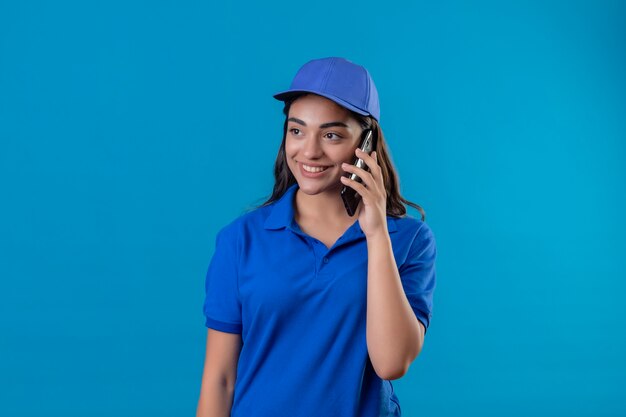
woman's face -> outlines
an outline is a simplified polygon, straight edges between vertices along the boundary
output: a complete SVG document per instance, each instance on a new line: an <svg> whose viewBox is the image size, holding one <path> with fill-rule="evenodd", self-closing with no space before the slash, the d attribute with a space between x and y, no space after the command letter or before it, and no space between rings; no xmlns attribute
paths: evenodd
<svg viewBox="0 0 626 417"><path fill-rule="evenodd" d="M320 192L332 190L338 192L343 185L339 178L346 173L341 167L342 162L351 163L363 129L351 115L349 111L329 99L313 94L307 94L298 98L292 103L289 111L285 145L285 152L288 166L298 183L300 189L307 194L316 194Z"/></svg>

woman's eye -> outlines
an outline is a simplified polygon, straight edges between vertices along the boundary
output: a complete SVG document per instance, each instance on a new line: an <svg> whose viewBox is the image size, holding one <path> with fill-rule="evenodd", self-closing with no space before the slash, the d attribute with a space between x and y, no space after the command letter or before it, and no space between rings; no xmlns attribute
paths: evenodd
<svg viewBox="0 0 626 417"><path fill-rule="evenodd" d="M337 140L341 138L341 136L337 135L338 134L332 132L328 132L326 135L327 138L335 140ZM333 135L336 137L333 139L334 138L327 136L329 135Z"/></svg>
<svg viewBox="0 0 626 417"><path fill-rule="evenodd" d="M297 128L293 128L289 129L289 131L290 132L297 135L298 134L300 130Z"/></svg>

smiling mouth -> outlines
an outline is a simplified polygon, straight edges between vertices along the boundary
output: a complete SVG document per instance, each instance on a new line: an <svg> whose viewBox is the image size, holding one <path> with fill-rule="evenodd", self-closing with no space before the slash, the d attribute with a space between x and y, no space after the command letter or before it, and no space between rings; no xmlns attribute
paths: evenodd
<svg viewBox="0 0 626 417"><path fill-rule="evenodd" d="M330 166L320 167L312 167L305 164L301 164L303 169L308 172L315 173L322 172L328 169L329 167Z"/></svg>

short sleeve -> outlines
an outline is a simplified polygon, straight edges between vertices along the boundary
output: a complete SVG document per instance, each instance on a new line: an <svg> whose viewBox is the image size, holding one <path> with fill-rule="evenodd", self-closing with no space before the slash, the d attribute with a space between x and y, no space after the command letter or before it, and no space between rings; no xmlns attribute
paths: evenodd
<svg viewBox="0 0 626 417"><path fill-rule="evenodd" d="M409 249L408 255L405 262L399 267L399 272L406 296L415 314L427 331L432 316L433 300L433 295L436 284L436 273L435 269L436 249L436 244L433 232L426 223L422 223Z"/></svg>
<svg viewBox="0 0 626 417"><path fill-rule="evenodd" d="M203 308L206 327L229 333L241 333L242 329L241 312L241 307L238 288L237 240L233 228L223 228L217 233L214 253L211 259L205 279L205 298Z"/></svg>

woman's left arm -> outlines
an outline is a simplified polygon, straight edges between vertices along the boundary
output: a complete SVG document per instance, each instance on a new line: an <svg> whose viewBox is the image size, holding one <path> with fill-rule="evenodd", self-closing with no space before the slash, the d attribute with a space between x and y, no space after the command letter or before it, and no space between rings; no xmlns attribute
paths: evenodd
<svg viewBox="0 0 626 417"><path fill-rule="evenodd" d="M407 372L410 365L420 352L423 346L425 330L423 324L419 321L410 305L402 286L400 277L393 253L389 235L381 234L367 238L368 260L367 310L366 335L368 350L372 364L377 374L383 379L391 380L400 378Z"/></svg>
<svg viewBox="0 0 626 417"><path fill-rule="evenodd" d="M414 313L404 291L392 248L391 240L387 229L386 210L386 193L380 167L377 163L377 157L374 151L371 156L357 148L354 153L369 166L370 172L349 164L343 164L343 169L362 178L363 184L343 176L341 182L353 188L362 196L362 202L359 207L358 218L360 226L367 238L368 268L366 335L369 356L375 371L382 379L391 380L400 378L407 372L410 365L420 352L423 345L425 329Z"/></svg>

